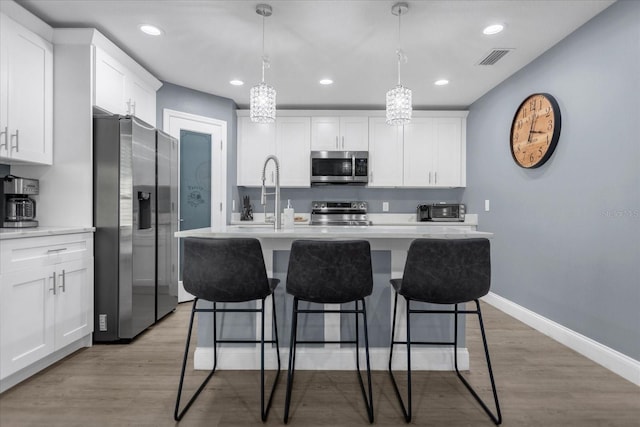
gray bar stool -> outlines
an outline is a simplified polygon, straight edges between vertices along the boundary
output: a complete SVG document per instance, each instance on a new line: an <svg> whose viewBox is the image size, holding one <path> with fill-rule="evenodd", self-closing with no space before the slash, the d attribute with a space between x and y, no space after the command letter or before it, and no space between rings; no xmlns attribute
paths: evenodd
<svg viewBox="0 0 640 427"><path fill-rule="evenodd" d="M311 241L299 240L292 243L287 276L286 291L294 297L287 388L285 404L284 423L288 422L292 386L294 376L296 347L298 343L315 344L336 343L350 343L356 345L356 364L360 386L367 410L368 418L371 423L374 421L369 352L365 297L372 293L373 283L370 246L368 241ZM356 340L322 341L297 340L298 313L328 313L349 313L355 315ZM362 315L364 324L364 336L368 385L368 398L360 371L359 352L359 330L358 315ZM298 309L299 300L323 304L339 304L355 302L355 310L308 310Z"/></svg>
<svg viewBox="0 0 640 427"><path fill-rule="evenodd" d="M264 305L266 296L272 295L279 282L278 279L267 278L260 242L254 238L223 239L195 238L184 238L183 281L185 290L195 296L191 314L174 415L176 421L181 420L215 372L217 361L217 343L261 343L261 420L266 421L280 372L280 356L278 342L275 302L272 297L272 308L275 339L264 341L265 319ZM214 360L213 368L183 409L179 411L180 402L195 312L213 312L213 338ZM221 340L217 338L216 314L229 312L261 313L261 340ZM265 407L264 343L276 344L278 367L266 408ZM238 309L218 308L216 303L234 303L251 301L261 300L261 307L257 309ZM213 301L213 308L197 308L198 300Z"/></svg>
<svg viewBox="0 0 640 427"><path fill-rule="evenodd" d="M413 241L409 249L402 279L394 279L390 281L395 291L391 346L388 369L406 421L410 422L412 417L411 382L411 344L424 345L451 345L454 349L454 364L457 375L495 424L500 424L502 419L479 302L479 298L487 294L490 288L491 275L490 248L489 240L484 238L450 240L440 239L418 239ZM497 415L494 415L458 370L457 350L458 340L458 317L459 313L470 314L477 314L481 331L485 354ZM419 313L454 314L454 342L429 342L411 341L410 315ZM407 406L405 406L391 368L394 344L407 344ZM406 341L395 341L395 329L398 294L406 299ZM447 304L454 305L454 310L418 310L409 308L411 300L436 304ZM476 310L458 310L458 304L475 301Z"/></svg>

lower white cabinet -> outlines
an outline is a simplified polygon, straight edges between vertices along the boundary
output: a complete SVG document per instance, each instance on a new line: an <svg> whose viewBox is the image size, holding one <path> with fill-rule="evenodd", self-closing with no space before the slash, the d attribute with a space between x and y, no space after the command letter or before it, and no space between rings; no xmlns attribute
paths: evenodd
<svg viewBox="0 0 640 427"><path fill-rule="evenodd" d="M0 344L0 380L5 378L93 333L93 233L81 233L67 235L0 240Z"/></svg>

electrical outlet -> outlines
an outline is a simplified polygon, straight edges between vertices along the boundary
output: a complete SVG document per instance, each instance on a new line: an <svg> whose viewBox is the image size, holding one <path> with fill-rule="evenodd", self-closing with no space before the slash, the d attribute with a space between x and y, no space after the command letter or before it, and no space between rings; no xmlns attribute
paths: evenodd
<svg viewBox="0 0 640 427"><path fill-rule="evenodd" d="M107 315L105 314L100 314L99 317L99 331L107 331Z"/></svg>
<svg viewBox="0 0 640 427"><path fill-rule="evenodd" d="M485 205L484 210L487 212L491 211L490 210L490 202L489 200L485 200Z"/></svg>
<svg viewBox="0 0 640 427"><path fill-rule="evenodd" d="M389 202L383 202L382 208L383 212L388 212L389 210Z"/></svg>

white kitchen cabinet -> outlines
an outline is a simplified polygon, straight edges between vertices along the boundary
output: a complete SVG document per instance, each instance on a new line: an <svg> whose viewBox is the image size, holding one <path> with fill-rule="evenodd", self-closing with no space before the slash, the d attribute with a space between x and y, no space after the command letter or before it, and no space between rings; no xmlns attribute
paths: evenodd
<svg viewBox="0 0 640 427"><path fill-rule="evenodd" d="M404 126L404 158L403 187L461 187L465 186L464 172L465 164L463 152L464 147L463 118L455 117L440 117L426 118L413 118L411 123Z"/></svg>
<svg viewBox="0 0 640 427"><path fill-rule="evenodd" d="M156 122L156 90L146 83L127 67L100 48L96 46L95 51L94 105L115 114L133 115L154 126Z"/></svg>
<svg viewBox="0 0 640 427"><path fill-rule="evenodd" d="M409 125L401 126L388 126L384 118L371 117L370 122L369 164L370 168L369 187L465 187L464 171L465 167L464 148L464 117L414 117Z"/></svg>
<svg viewBox="0 0 640 427"><path fill-rule="evenodd" d="M369 187L401 187L403 184L403 126L389 126L383 116L378 118L370 118L369 123Z"/></svg>
<svg viewBox="0 0 640 427"><path fill-rule="evenodd" d="M312 117L311 122L311 149L315 151L367 151L369 143L369 117L345 116Z"/></svg>
<svg viewBox="0 0 640 427"><path fill-rule="evenodd" d="M237 137L238 144L237 151L237 185L242 186L260 186L262 183L261 178L263 165L268 155L276 154L276 127L275 123L266 124L262 123L253 123L249 117L239 117ZM265 175L267 184L273 185L274 181L274 172L273 162L269 162L268 168Z"/></svg>
<svg viewBox="0 0 640 427"><path fill-rule="evenodd" d="M253 123L248 116L238 118L237 185L242 186L262 186L261 176L264 163L268 155L276 155L279 161L280 169L280 187L310 187L310 117L278 117L275 123L269 124ZM265 174L265 184L270 186L275 184L275 171L274 162L269 162Z"/></svg>
<svg viewBox="0 0 640 427"><path fill-rule="evenodd" d="M3 14L0 14L0 163L17 164L52 164L53 106L53 45Z"/></svg>
<svg viewBox="0 0 640 427"><path fill-rule="evenodd" d="M65 347L93 333L93 233L79 233L66 235L15 239L0 241L0 309L0 378L3 379L37 362L58 351L64 352Z"/></svg>

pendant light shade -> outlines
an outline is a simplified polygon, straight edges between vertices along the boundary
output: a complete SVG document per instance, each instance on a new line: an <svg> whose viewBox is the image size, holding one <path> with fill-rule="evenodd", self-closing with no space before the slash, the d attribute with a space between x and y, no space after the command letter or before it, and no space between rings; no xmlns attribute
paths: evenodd
<svg viewBox="0 0 640 427"><path fill-rule="evenodd" d="M250 117L252 122L261 123L271 123L275 122L276 114L276 90L271 86L265 83L265 69L269 67L269 61L264 52L264 18L272 15L272 7L266 4L260 4L256 6L256 12L263 17L262 52L262 78L261 83L252 87L250 91Z"/></svg>
<svg viewBox="0 0 640 427"><path fill-rule="evenodd" d="M407 60L406 56L400 47L401 23L401 15L408 11L408 3L397 3L392 6L392 14L398 16L398 49L396 50L397 58L398 79L397 84L394 88L388 91L386 95L386 122L391 125L403 125L410 122L412 114L412 91L401 84L401 63Z"/></svg>

